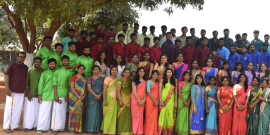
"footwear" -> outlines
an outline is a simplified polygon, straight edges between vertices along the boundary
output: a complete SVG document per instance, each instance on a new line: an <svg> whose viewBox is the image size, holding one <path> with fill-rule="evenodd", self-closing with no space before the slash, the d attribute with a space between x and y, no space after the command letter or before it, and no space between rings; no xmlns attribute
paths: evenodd
<svg viewBox="0 0 270 135"><path fill-rule="evenodd" d="M73 131L71 131L70 134L75 134L75 132Z"/></svg>
<svg viewBox="0 0 270 135"><path fill-rule="evenodd" d="M22 131L22 129L18 128L16 128L12 130L16 131Z"/></svg>
<svg viewBox="0 0 270 135"><path fill-rule="evenodd" d="M24 132L29 132L31 130L26 128L25 127Z"/></svg>
<svg viewBox="0 0 270 135"><path fill-rule="evenodd" d="M40 133L38 134L42 133L42 130L37 130L37 133Z"/></svg>
<svg viewBox="0 0 270 135"><path fill-rule="evenodd" d="M33 130L37 130L37 127L33 128L31 129Z"/></svg>
<svg viewBox="0 0 270 135"><path fill-rule="evenodd" d="M3 130L4 132L8 133L12 133L11 129L7 129Z"/></svg>
<svg viewBox="0 0 270 135"><path fill-rule="evenodd" d="M55 131L52 131L52 134L57 134L59 132Z"/></svg>

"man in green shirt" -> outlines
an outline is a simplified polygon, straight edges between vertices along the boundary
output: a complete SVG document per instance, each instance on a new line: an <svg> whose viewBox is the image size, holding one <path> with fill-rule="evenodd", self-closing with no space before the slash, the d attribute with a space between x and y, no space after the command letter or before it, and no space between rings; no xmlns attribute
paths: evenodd
<svg viewBox="0 0 270 135"><path fill-rule="evenodd" d="M62 56L67 55L69 58L69 63L67 67L73 74L74 76L77 67L75 66L74 68L75 63L76 65L76 60L78 57L76 53L75 54L77 43L75 42L69 42L68 45L69 51L68 51L63 54L62 55Z"/></svg>
<svg viewBox="0 0 270 135"><path fill-rule="evenodd" d="M49 131L50 127L51 111L52 105L54 98L53 78L53 76L56 64L56 60L52 58L48 60L48 65L49 69L43 72L41 75L38 85L38 102L40 103L38 120L37 129L37 133L42 133L42 131Z"/></svg>
<svg viewBox="0 0 270 135"><path fill-rule="evenodd" d="M54 134L58 133L56 132L59 131L63 131L65 127L66 117L66 112L68 96L68 93L70 89L70 80L72 76L72 72L71 71L67 69L67 67L69 63L69 57L65 55L61 58L62 67L61 67L55 71L52 79L53 81L54 92L55 94L53 105L51 125L51 129L52 129Z"/></svg>
<svg viewBox="0 0 270 135"><path fill-rule="evenodd" d="M85 67L85 71L84 73L86 78L90 77L92 72L93 63L93 59L89 56L90 54L90 48L89 46L85 46L84 45L83 50L84 55L81 56L76 59L76 67L77 65L76 69L79 65L84 65Z"/></svg>
<svg viewBox="0 0 270 135"><path fill-rule="evenodd" d="M227 47L225 48L230 49L230 45L233 45L233 39L229 38L229 29L224 29L223 33L224 31L224 47Z"/></svg>
<svg viewBox="0 0 270 135"><path fill-rule="evenodd" d="M56 45L55 43L55 49L56 53L52 54L49 58L49 59L52 58L56 59L56 65L55 70L56 70L61 67L61 56L63 48L63 45L61 43L57 43Z"/></svg>
<svg viewBox="0 0 270 135"><path fill-rule="evenodd" d="M25 133L30 131L30 129L36 129L38 120L39 111L38 94L37 96L38 90L38 85L42 71L40 67L42 60L40 57L35 57L33 62L34 66L33 68L28 69L26 83L26 89L24 107L23 125Z"/></svg>

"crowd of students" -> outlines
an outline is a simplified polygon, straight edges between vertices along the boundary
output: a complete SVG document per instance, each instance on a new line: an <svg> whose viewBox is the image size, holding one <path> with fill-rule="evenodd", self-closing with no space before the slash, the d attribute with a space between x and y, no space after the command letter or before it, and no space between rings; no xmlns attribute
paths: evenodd
<svg viewBox="0 0 270 135"><path fill-rule="evenodd" d="M18 53L17 62L10 64L5 74L5 83L7 91L3 128L5 132L10 133L14 130L21 130L18 125L23 104L24 102L24 119L23 123L24 131L36 130L40 133L48 131L55 133L65 130L67 111L68 113L68 129L72 135L84 131L95 133L103 132L103 134L143 134L147 135L170 134L174 131L179 134L218 134L223 135L231 134L236 135L269 134L270 101L269 77L270 55L268 51L268 42L263 42L257 38L260 31L254 31L254 40L250 43L246 40L247 34L236 35L236 42L229 38L229 29L224 30L225 37L217 39L217 31L213 32L213 38L208 40L205 36L206 30L201 30L201 39L195 37L195 29L191 28L191 36L186 36L188 28L184 27L180 30L184 33L180 37L175 36L175 28L168 32L166 26L161 27L163 34L158 37L154 36L155 26L150 27L151 34L146 35L147 27L142 27L143 34L138 33L139 25L134 23L134 31L129 33L127 24L123 24L123 31L115 33L113 24L109 25L110 31L106 33L103 32L105 25L101 23L98 30L89 33L90 41L86 40L88 33L82 30L80 42L74 39L75 30L69 29L69 36L62 39L61 43L55 43L55 51L51 48L52 38L48 36L44 38L44 47L38 50L33 63L34 67L30 68L23 64L27 54L23 52Z"/></svg>

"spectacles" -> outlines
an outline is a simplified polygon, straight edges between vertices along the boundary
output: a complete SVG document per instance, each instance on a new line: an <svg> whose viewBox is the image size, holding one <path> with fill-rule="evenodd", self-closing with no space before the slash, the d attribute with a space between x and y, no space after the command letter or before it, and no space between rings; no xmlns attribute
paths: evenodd
<svg viewBox="0 0 270 135"><path fill-rule="evenodd" d="M27 58L24 56L17 56L20 58Z"/></svg>

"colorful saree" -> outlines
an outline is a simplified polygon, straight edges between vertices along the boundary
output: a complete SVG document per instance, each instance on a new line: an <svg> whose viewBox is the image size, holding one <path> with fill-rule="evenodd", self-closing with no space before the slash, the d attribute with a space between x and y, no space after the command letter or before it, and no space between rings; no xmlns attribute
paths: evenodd
<svg viewBox="0 0 270 135"><path fill-rule="evenodd" d="M137 100L133 94L133 91L131 94L131 110L132 126L133 134L137 135L138 134L143 134L143 130L144 114L144 105L140 106ZM142 82L136 86L136 92L140 100L143 100L146 90L146 81L144 81Z"/></svg>
<svg viewBox="0 0 270 135"><path fill-rule="evenodd" d="M247 123L248 125L247 130L247 134L250 135L257 135L259 119L259 104L257 104L254 106L254 110L252 113L248 108L247 117ZM259 88L256 88L252 90L251 91L249 100L249 104L251 104L251 105L258 100L259 94L263 93L262 92L262 89L258 87Z"/></svg>
<svg viewBox="0 0 270 135"><path fill-rule="evenodd" d="M218 114L219 118L218 125L218 134L221 135L231 135L232 125L232 114L233 110L232 108L227 112L223 112L223 111L220 105L218 107ZM224 108L228 108L230 105L233 99L233 89L232 87L228 87L224 89L221 86L216 93L220 94L220 100Z"/></svg>
<svg viewBox="0 0 270 135"><path fill-rule="evenodd" d="M135 76L135 74L138 68L138 65L133 66L131 63L128 63L125 68L130 69L131 72L130 77L132 81Z"/></svg>
<svg viewBox="0 0 270 135"><path fill-rule="evenodd" d="M207 102L209 110L209 114L207 116L205 126L206 132L205 130L205 135L217 135L217 122L218 124L217 118L216 105L217 107L216 95L217 87L215 86L214 88L210 90L210 87L206 87L206 91L208 91L208 97Z"/></svg>
<svg viewBox="0 0 270 135"><path fill-rule="evenodd" d="M85 129L87 132L91 132L98 133L100 132L101 124L102 124L103 114L102 116L103 110L102 103L103 99L97 100L93 99L95 98L88 90L87 94L86 103L86 114L85 125ZM95 80L94 79L91 75L87 80L87 84L91 84L91 88L96 95L98 95L102 92L103 88L104 77L100 77Z"/></svg>
<svg viewBox="0 0 270 135"><path fill-rule="evenodd" d="M209 81L209 77L213 75L216 76L217 72L218 69L213 67L211 67L213 68L209 71L208 72L206 67L203 67L202 70L203 71L205 72L205 79L204 77L206 84L207 85Z"/></svg>
<svg viewBox="0 0 270 135"><path fill-rule="evenodd" d="M240 72L233 71L232 74L234 83L235 82L236 83L238 78L240 74Z"/></svg>
<svg viewBox="0 0 270 135"><path fill-rule="evenodd" d="M159 73L159 79L158 77L159 80L163 78L164 73L166 69L165 67L158 67L157 69Z"/></svg>
<svg viewBox="0 0 270 135"><path fill-rule="evenodd" d="M77 96L74 94L73 93L71 89L70 88L69 97L69 126L68 126L70 131L73 132L82 132L82 118L83 120L82 114L84 106L84 100L79 100ZM79 78L75 75L71 78L70 82L74 82L74 88L76 92L79 96L83 96L85 94L86 78L84 77Z"/></svg>
<svg viewBox="0 0 270 135"><path fill-rule="evenodd" d="M103 134L116 134L116 129L117 111L117 98L116 89L116 85L118 81L118 78L117 78L114 80L113 81L110 77L106 77L104 81L104 84L108 84L108 86L106 94L106 98L107 106L104 106L103 104L103 121L101 126L101 130L103 130Z"/></svg>
<svg viewBox="0 0 270 135"><path fill-rule="evenodd" d="M117 113L117 134L124 135L131 135L133 134L132 129L131 111L131 109L130 100L132 88L131 83L132 82L130 78L129 78L125 81L122 79L118 79L120 80L116 83L119 85L121 85L121 89L120 94L121 92L121 98L123 102L124 106L122 107L120 106L120 102L121 101L117 100L117 105L118 106Z"/></svg>
<svg viewBox="0 0 270 135"><path fill-rule="evenodd" d="M220 79L221 81L224 76L228 77L228 73L226 71L226 74L223 70L219 70L218 73L218 75L222 76L221 77ZM220 81L218 85L219 87L220 85ZM229 77L228 79L230 79ZM230 81L229 80L229 82L230 82Z"/></svg>
<svg viewBox="0 0 270 135"><path fill-rule="evenodd" d="M252 71L245 71L245 73L248 79L248 85L251 86L252 86L252 82L253 76ZM257 78L258 77L259 77L257 73L255 73Z"/></svg>
<svg viewBox="0 0 270 135"><path fill-rule="evenodd" d="M146 80L149 80L150 79L153 68L153 64L149 62L148 63L142 62L140 62L139 67L144 67L146 76Z"/></svg>
<svg viewBox="0 0 270 135"><path fill-rule="evenodd" d="M203 87L199 85L192 85L191 90L191 101L195 101L197 110L197 113L195 114L193 113L194 109L193 105L191 105L190 112L190 134L204 134L205 130L205 109L204 96L204 92L205 88L203 85Z"/></svg>
<svg viewBox="0 0 270 135"><path fill-rule="evenodd" d="M160 113L158 123L158 134L169 135L171 135L173 131L174 122L174 118L176 115L176 114L174 115L175 94L174 89L175 91L175 86L171 85L169 80L165 85L166 86L163 86L161 94L162 94L162 98L163 106L160 106Z"/></svg>
<svg viewBox="0 0 270 135"><path fill-rule="evenodd" d="M182 81L182 76L185 70L186 72L188 68L188 65L187 64L183 64L176 66L175 65L173 62L172 67L174 69L175 73L175 77L179 82Z"/></svg>
<svg viewBox="0 0 270 135"><path fill-rule="evenodd" d="M265 75L261 76L260 77L260 81L259 86L260 86L263 80L264 78L265 80Z"/></svg>
<svg viewBox="0 0 270 135"><path fill-rule="evenodd" d="M261 135L265 135L269 134L269 124L270 120L269 122L270 116L270 102L269 104L270 99L269 92L270 94L270 89L268 88L264 90L263 93L262 97L265 99L268 99L268 102L262 101L260 101L260 115L258 129L258 133L256 134Z"/></svg>
<svg viewBox="0 0 270 135"><path fill-rule="evenodd" d="M175 132L182 135L189 135L189 111L190 107L185 107L184 103L180 97L178 97L177 117L176 122ZM179 81L179 89L181 89L181 93L186 102L188 102L190 99L190 90L193 83L191 82L184 84L185 83L181 81L180 83Z"/></svg>

